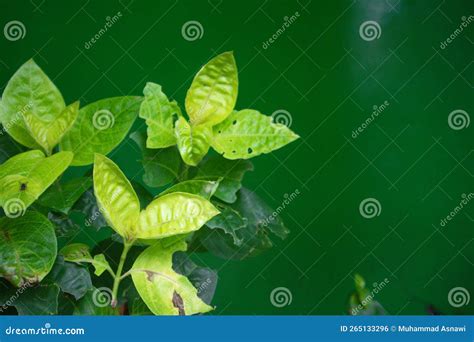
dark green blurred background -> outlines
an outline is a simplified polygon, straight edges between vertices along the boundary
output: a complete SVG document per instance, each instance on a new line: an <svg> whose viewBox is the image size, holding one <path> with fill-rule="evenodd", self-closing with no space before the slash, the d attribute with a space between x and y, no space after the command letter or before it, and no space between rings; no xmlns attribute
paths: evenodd
<svg viewBox="0 0 474 342"><path fill-rule="evenodd" d="M474 192L473 124L457 131L448 125L448 115L459 108L474 116L474 21L470 22L443 50L439 45L474 14L473 0L299 1L81 1L16 0L1 2L1 27L13 20L21 21L27 30L24 39L12 42L0 37L0 84L2 88L17 68L32 56L63 92L67 104L79 99L83 105L102 98L128 94L140 94L147 80L160 83L167 94L181 103L196 71L210 58L220 52L234 50L239 68L240 82L238 108L255 108L269 115L278 110L287 110L292 121L291 128L303 138L273 154L254 159L255 171L246 175L245 184L276 207L297 188L301 194L280 214L292 232L287 240L278 242L272 250L254 259L239 262L223 261L208 255L196 255L195 260L219 270L220 279L214 303L217 307L215 314L342 314L346 312L348 296L353 290L353 275L359 272L367 281L369 288L387 278L390 283L375 297L390 314L425 314L435 311L445 314L474 314L474 300L456 309L447 302L450 289L461 286L474 297L474 203L470 203L443 227L439 224L459 203L462 195ZM111 155L130 178L141 179L140 155L135 145L127 138ZM270 292L277 287L286 287L292 294L292 303L282 308L271 305ZM361 216L358 205L366 198L376 198L381 204L380 215L370 219ZM381 30L379 38L367 42L359 34L359 25L368 20L377 21ZM203 26L202 38L190 42L182 37L182 26L193 19ZM117 11L123 16L88 50L85 45ZM389 104L364 131L354 138L352 134L385 100ZM263 44L296 12L300 15L275 41L264 48ZM144 129L144 122L138 121L134 129ZM85 169L76 169L72 173L83 173Z"/></svg>

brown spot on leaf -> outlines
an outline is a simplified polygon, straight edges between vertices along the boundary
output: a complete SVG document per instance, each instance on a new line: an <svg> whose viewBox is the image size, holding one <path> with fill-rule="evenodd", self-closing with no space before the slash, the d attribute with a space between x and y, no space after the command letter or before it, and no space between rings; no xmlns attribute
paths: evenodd
<svg viewBox="0 0 474 342"><path fill-rule="evenodd" d="M20 191L26 191L27 187L27 184L25 183L21 183L20 186Z"/></svg>
<svg viewBox="0 0 474 342"><path fill-rule="evenodd" d="M179 315L185 315L184 304L182 297L175 291L174 291L172 300L173 306L177 308L179 312Z"/></svg>
<svg viewBox="0 0 474 342"><path fill-rule="evenodd" d="M6 230L4 230L3 233L4 236L6 241L9 242L11 240L10 233Z"/></svg>

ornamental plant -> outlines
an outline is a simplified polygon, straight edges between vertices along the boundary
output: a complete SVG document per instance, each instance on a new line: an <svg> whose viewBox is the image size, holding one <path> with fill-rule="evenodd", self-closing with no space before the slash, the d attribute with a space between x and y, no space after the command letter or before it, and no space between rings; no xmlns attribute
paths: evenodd
<svg viewBox="0 0 474 342"><path fill-rule="evenodd" d="M74 314L107 315L122 314L191 315L210 311L217 280L216 271L195 264L190 257L193 253L209 252L221 258L238 260L257 255L272 246L272 235L284 239L289 232L280 219L255 193L241 186L245 173L253 169L250 158L276 150L299 138L289 128L252 109L235 110L238 90L238 72L232 52L226 52L208 61L195 76L184 100L185 115L177 103L166 96L159 84L147 83L142 96L126 96L103 99L81 107L77 101L67 105L58 89L33 60L27 61L12 77L4 90L0 104L0 205L4 211L0 216L0 274L2 285L0 296L0 312L24 314ZM127 176L108 156L128 136L141 150L142 178L139 182L134 174ZM133 123L145 119L146 132L139 129L130 134Z"/></svg>

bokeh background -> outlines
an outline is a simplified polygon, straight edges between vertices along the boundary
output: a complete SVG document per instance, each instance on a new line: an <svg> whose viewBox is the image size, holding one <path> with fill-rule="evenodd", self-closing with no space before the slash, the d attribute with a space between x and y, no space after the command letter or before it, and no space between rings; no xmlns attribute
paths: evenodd
<svg viewBox="0 0 474 342"><path fill-rule="evenodd" d="M74 1L44 0L1 0L0 27L15 19L23 23L26 29L24 38L13 42L0 35L0 87L4 87L15 70L29 58L34 58L62 91L68 104L78 99L84 104L106 97L141 93L146 81L160 83L168 95L182 103L194 74L211 56L233 49L239 68L240 82L238 108L255 108L269 115L277 112L301 136L300 140L275 153L254 159L255 171L248 173L244 183L275 207L281 205L287 195L299 190L300 194L280 214L292 232L286 241L276 241L274 249L256 258L243 261L225 261L206 254L194 255L195 261L218 270L220 278L214 303L217 307L215 314L346 314L349 294L354 290L354 274L359 273L366 279L368 288L387 279L388 283L374 298L391 314L474 314L474 298L457 308L448 302L448 294L453 288L462 287L469 296L474 297L474 203L469 203L444 225L440 221L450 214L464 197L474 192L473 124L468 121L474 114L473 88L474 80L474 2L470 0L277 1L169 0ZM141 180L140 153L132 141L126 139L111 155L131 179ZM285 287L293 299L281 308L271 304L270 294L277 287ZM379 205L375 217L367 218L360 213L360 203L369 197ZM181 30L190 20L200 23L198 39L186 39ZM109 19L120 12L122 16L95 43L87 45ZM371 116L375 105L380 113L357 135L353 133ZM78 240L100 239L100 234L89 228ZM375 37L359 28L367 20L375 31ZM281 32L277 32L293 15L295 19ZM144 121L137 121L134 130L144 128ZM85 168L69 171L70 175L83 173Z"/></svg>

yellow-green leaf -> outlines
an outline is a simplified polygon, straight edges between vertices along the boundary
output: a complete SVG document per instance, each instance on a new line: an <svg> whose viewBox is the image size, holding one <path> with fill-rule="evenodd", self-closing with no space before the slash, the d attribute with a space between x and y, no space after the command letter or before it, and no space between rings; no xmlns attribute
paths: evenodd
<svg viewBox="0 0 474 342"><path fill-rule="evenodd" d="M206 124L211 126L224 120L233 110L236 102L238 91L238 80L237 67L232 52L225 52L215 57L205 65L201 69L196 75L187 93L185 104L186 110L190 118L192 125Z"/></svg>
<svg viewBox="0 0 474 342"><path fill-rule="evenodd" d="M118 233L123 237L135 237L134 226L138 219L140 211L140 205L139 200L131 184L116 164L106 157L96 153L95 158L93 175L94 181L94 189L99 207L108 224Z"/></svg>
<svg viewBox="0 0 474 342"><path fill-rule="evenodd" d="M210 145L208 140L212 133L212 129L209 127L204 125L196 126L191 126L184 117L180 117L176 122L175 127L175 133L179 151L184 162L189 165L196 166L208 152Z"/></svg>
<svg viewBox="0 0 474 342"><path fill-rule="evenodd" d="M151 311L156 315L192 315L211 311L213 308L202 301L197 295L197 290L186 277L175 272L172 267L172 257L175 252L186 250L186 243L182 241L165 248L160 242L146 249L136 260L132 268L132 279L137 290L143 300Z"/></svg>
<svg viewBox="0 0 474 342"><path fill-rule="evenodd" d="M146 239L154 239L192 232L197 230L203 226L206 222L219 213L212 203L200 196L181 192L174 192L158 198L152 201L145 210L140 213L136 236L137 238Z"/></svg>
<svg viewBox="0 0 474 342"><path fill-rule="evenodd" d="M237 112L234 112L223 122L213 127L213 137L211 144L214 149L228 159L248 159L264 153L268 153L284 146L299 138L299 136L290 130L287 126L277 123L273 123L271 117L263 115L255 110L245 109Z"/></svg>

